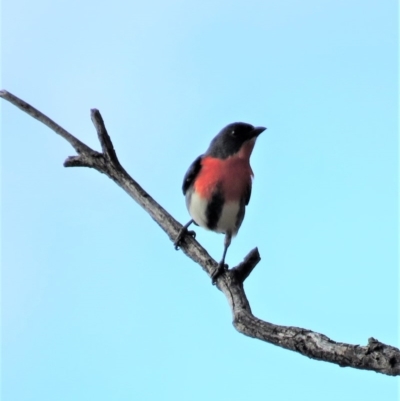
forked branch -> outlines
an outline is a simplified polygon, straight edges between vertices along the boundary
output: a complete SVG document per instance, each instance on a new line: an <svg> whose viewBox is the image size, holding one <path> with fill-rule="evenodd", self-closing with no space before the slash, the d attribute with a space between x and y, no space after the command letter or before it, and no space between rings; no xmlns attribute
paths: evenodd
<svg viewBox="0 0 400 401"><path fill-rule="evenodd" d="M253 315L243 287L244 282L261 259L257 249L253 249L238 266L228 271L217 279L217 287L224 293L232 310L234 327L241 333L299 353L314 359L334 363L344 367L350 367L367 370L394 376L400 375L400 349L384 344L373 338L368 339L368 345L362 346L335 342L322 334L296 327L275 325L259 319ZM99 111L95 109L91 110L91 117L97 132L102 152L96 152L42 113L22 100L3 89L0 96L47 126L68 141L76 151L78 155L68 157L64 163L65 167L91 167L106 175L114 181L142 206L170 238L174 242L182 226L143 189L123 168L119 162L111 140ZM197 263L211 276L218 264L195 239L189 236L185 236L180 247L187 256Z"/></svg>

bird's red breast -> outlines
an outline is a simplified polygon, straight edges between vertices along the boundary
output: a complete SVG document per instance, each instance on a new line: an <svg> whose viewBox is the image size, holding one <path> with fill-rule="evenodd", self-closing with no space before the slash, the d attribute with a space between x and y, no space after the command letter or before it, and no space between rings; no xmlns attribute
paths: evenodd
<svg viewBox="0 0 400 401"><path fill-rule="evenodd" d="M254 142L250 149L243 147L236 155L223 159L215 158L207 156L202 159L200 172L196 178L194 185L194 190L203 198L210 199L217 186L220 186L226 202L233 201L240 201L249 185L251 185L253 174L249 161L249 158Z"/></svg>

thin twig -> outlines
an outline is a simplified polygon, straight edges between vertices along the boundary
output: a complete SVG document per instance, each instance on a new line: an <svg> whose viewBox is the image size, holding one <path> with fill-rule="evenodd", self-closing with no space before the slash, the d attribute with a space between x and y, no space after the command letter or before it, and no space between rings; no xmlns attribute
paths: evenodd
<svg viewBox="0 0 400 401"><path fill-rule="evenodd" d="M93 150L56 123L48 117L32 106L9 92L5 90L0 90L0 97L8 101L23 111L44 124L68 141L78 154L85 153L89 153L93 152Z"/></svg>
<svg viewBox="0 0 400 401"><path fill-rule="evenodd" d="M104 122L100 113L98 109L91 109L91 118L94 125L96 129L103 153L111 162L117 166L120 166L119 160L115 151L110 137L106 129Z"/></svg>

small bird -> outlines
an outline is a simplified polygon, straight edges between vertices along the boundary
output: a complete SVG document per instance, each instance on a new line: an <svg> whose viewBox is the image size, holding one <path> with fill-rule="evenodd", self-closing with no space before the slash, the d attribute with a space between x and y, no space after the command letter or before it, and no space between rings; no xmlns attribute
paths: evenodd
<svg viewBox="0 0 400 401"><path fill-rule="evenodd" d="M250 201L253 175L249 160L257 138L266 128L258 127L242 122L235 122L224 127L211 142L206 152L198 157L190 166L184 177L182 189L186 199L186 205L192 219L182 228L174 244L177 250L185 233L194 236L195 232L186 230L192 223L212 231L225 234L223 255L218 267L211 277L214 285L218 276L226 269L225 260L227 250L231 242L232 237L236 235L244 218L246 206Z"/></svg>

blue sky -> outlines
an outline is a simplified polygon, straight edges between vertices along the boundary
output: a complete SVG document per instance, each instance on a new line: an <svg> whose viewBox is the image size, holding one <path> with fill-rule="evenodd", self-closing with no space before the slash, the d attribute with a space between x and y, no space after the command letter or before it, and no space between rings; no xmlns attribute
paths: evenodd
<svg viewBox="0 0 400 401"><path fill-rule="evenodd" d="M255 176L252 198L242 228L230 247L226 261L233 266L257 245L263 259L245 284L254 314L272 323L298 326L324 333L336 341L365 345L369 336L399 347L398 204L398 8L396 1L231 1L95 1L4 0L2 4L2 87L31 103L89 145L99 148L89 115L90 107L100 109L123 165L146 190L183 224L189 219L180 187L185 170L223 126L236 120L269 127L258 141L251 160ZM149 217L109 179L90 169L64 169L61 163L74 152L60 137L12 106L2 101L2 396L4 401L135 400L243 400L268 399L313 401L398 400L399 379L324 363L242 336L233 329L227 302L198 266L177 251ZM223 236L197 229L197 238L217 260L221 257Z"/></svg>

